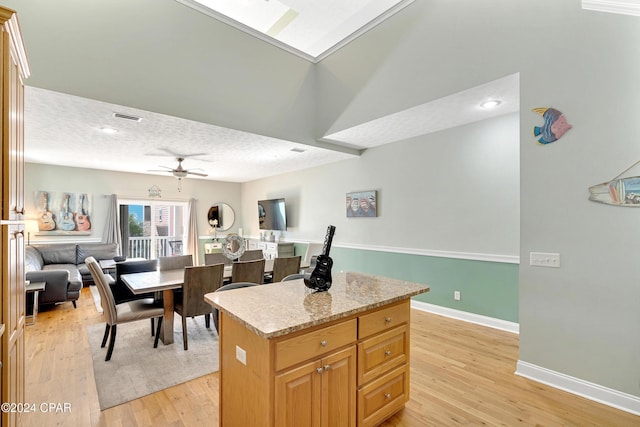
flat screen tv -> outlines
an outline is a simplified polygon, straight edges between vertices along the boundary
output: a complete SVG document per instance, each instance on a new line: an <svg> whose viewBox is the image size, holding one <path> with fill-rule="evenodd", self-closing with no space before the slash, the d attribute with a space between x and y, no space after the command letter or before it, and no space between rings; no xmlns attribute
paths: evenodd
<svg viewBox="0 0 640 427"><path fill-rule="evenodd" d="M285 204L285 199L281 198L277 199L259 200L258 202L259 229L263 230L279 230L284 231L287 227Z"/></svg>

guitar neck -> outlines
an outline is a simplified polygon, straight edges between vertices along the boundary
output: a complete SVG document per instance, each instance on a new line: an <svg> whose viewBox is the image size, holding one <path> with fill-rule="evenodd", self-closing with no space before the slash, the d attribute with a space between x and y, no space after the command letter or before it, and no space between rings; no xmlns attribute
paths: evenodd
<svg viewBox="0 0 640 427"><path fill-rule="evenodd" d="M327 228L327 232L323 248L323 255L328 256L329 256L329 254L332 242L333 236L335 232L335 226L331 225Z"/></svg>

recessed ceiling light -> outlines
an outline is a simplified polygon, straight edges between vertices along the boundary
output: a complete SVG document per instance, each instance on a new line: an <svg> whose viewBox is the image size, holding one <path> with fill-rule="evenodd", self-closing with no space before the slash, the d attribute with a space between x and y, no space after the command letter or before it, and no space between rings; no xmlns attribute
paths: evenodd
<svg viewBox="0 0 640 427"><path fill-rule="evenodd" d="M296 146L294 149L293 147L290 151L294 152L301 153L305 152L306 150L302 148L297 148Z"/></svg>
<svg viewBox="0 0 640 427"><path fill-rule="evenodd" d="M107 127L103 127L99 129L101 130L100 131L106 134L114 134L118 133L118 130L111 128Z"/></svg>
<svg viewBox="0 0 640 427"><path fill-rule="evenodd" d="M482 102L480 105L481 108L488 109L494 108L501 104L501 101L497 100L489 100Z"/></svg>

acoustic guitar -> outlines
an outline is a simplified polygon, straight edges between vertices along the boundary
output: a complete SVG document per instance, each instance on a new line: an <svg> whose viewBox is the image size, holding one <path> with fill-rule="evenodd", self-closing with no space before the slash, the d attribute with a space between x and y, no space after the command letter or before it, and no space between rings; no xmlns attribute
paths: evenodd
<svg viewBox="0 0 640 427"><path fill-rule="evenodd" d="M59 216L59 225L58 223L59 228L65 231L71 231L75 230L76 226L74 221L73 216L69 208L70 195L65 193L62 205L62 209Z"/></svg>
<svg viewBox="0 0 640 427"><path fill-rule="evenodd" d="M81 193L79 197L79 201L80 213L75 213L75 220L78 231L87 231L91 229L91 225L88 214L85 210L84 206L85 202L85 195Z"/></svg>
<svg viewBox="0 0 640 427"><path fill-rule="evenodd" d="M304 281L306 286L317 291L326 291L331 287L332 281L331 271L333 262L329 255L332 241L335 231L335 226L331 225L328 227L322 252L317 258L315 267L309 278L305 278Z"/></svg>
<svg viewBox="0 0 640 427"><path fill-rule="evenodd" d="M41 192L41 199L42 197L41 203L43 207L42 215L38 219L38 227L39 231L50 231L55 230L56 226L55 218L53 214L49 208L49 194L46 192Z"/></svg>

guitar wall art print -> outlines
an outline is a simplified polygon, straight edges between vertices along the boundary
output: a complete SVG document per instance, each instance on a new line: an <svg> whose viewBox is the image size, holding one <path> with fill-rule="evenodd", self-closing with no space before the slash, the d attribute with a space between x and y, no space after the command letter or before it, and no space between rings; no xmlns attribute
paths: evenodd
<svg viewBox="0 0 640 427"><path fill-rule="evenodd" d="M91 198L89 194L85 193L39 191L35 193L35 203L37 211L38 231L41 234L54 235L69 235L74 234L87 235L91 233L91 223L90 219L91 203ZM55 213L52 212L51 206L54 206Z"/></svg>
<svg viewBox="0 0 640 427"><path fill-rule="evenodd" d="M78 204L78 210L75 214L75 222L77 226L77 231L87 231L91 229L91 225L88 214L85 209L85 195L80 193Z"/></svg>
<svg viewBox="0 0 640 427"><path fill-rule="evenodd" d="M55 230L56 226L55 220L54 216L49 207L49 196L48 192L41 192L40 201L40 213L38 219L38 225L39 231L50 231Z"/></svg>

